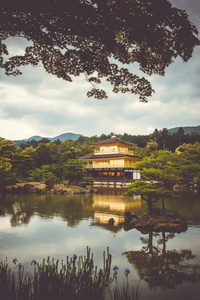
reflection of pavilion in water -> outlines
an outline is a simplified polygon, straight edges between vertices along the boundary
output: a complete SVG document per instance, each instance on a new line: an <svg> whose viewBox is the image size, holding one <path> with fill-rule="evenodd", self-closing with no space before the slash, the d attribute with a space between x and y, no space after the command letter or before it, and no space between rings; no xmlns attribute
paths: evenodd
<svg viewBox="0 0 200 300"><path fill-rule="evenodd" d="M141 210L141 198L140 196L136 196L131 198L127 198L127 199L122 196L112 196L96 194L93 199L94 219L94 223L93 221L92 226L99 226L103 228L103 229L110 230L115 236L118 231L120 231L124 224L124 212L129 211L133 214ZM109 225L108 222L111 219L115 220L113 225Z"/></svg>

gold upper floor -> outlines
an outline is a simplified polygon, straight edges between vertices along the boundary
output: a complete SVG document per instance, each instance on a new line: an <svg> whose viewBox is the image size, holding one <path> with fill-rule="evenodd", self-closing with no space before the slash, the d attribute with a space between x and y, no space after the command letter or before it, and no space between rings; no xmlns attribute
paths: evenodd
<svg viewBox="0 0 200 300"><path fill-rule="evenodd" d="M111 154L122 154L133 155L133 150L130 150L126 147L120 147L116 145L112 146L107 146L101 147L97 149L94 150L94 155Z"/></svg>
<svg viewBox="0 0 200 300"><path fill-rule="evenodd" d="M135 168L135 164L137 161L141 161L141 159L139 158L135 158L135 157L133 158L129 158L127 159L123 158L113 159L109 159L93 160L88 163L85 167L88 168L92 169L99 168Z"/></svg>

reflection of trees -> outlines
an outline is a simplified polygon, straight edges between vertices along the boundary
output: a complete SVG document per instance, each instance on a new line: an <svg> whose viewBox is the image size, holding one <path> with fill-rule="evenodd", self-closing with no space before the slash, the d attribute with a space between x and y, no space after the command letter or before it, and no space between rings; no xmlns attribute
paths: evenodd
<svg viewBox="0 0 200 300"><path fill-rule="evenodd" d="M123 253L127 258L130 263L136 268L141 279L145 280L149 284L150 288L160 287L163 289L168 288L173 289L178 285L184 282L188 282L192 283L200 280L200 265L195 265L190 263L189 261L195 258L191 251L186 249L178 251L175 250L169 251L166 250L166 244L168 240L174 238L175 234L165 234L165 232L155 234L151 232L149 234L149 239L141 238L142 242L145 244L140 251L128 251ZM157 245L153 247L153 236L157 238Z"/></svg>
<svg viewBox="0 0 200 300"><path fill-rule="evenodd" d="M20 201L19 203L15 203L12 207L11 220L10 219L11 225L12 226L19 226L25 224L27 224L31 221L30 220L34 213L32 209L28 206L25 207Z"/></svg>
<svg viewBox="0 0 200 300"><path fill-rule="evenodd" d="M36 214L45 218L52 218L56 215L60 216L63 219L67 222L69 226L75 226L82 220L86 218L93 217L93 213L92 204L93 202L92 197L85 197L82 195L75 196L75 195L60 196L55 196L43 195L39 196L33 195L21 195L17 196L7 195L0 198L0 212L2 216L9 215L11 216L11 226L18 226L24 224L28 224L32 216Z"/></svg>
<svg viewBox="0 0 200 300"><path fill-rule="evenodd" d="M141 207L141 199L137 199L133 201L133 198L125 201L123 197L119 197L95 194L85 195L40 195L30 194L14 195L8 194L3 199L0 195L0 215L11 215L11 226L17 226L29 223L32 216L37 215L48 219L57 216L62 218L70 227L76 226L84 219L95 218L95 214L102 217L96 226L101 226L103 221L104 229L110 230L115 233L122 228L122 224L117 230L113 230L113 226L107 226L110 218L114 218L115 222L115 228L120 223L124 222L123 212L127 210L132 212L139 211ZM103 220L106 215L107 220Z"/></svg>
<svg viewBox="0 0 200 300"><path fill-rule="evenodd" d="M51 218L56 215L60 216L63 220L67 221L68 225L69 226L73 227L79 224L79 222L86 218L93 217L92 204L92 197L86 197L82 195L73 195L61 196L57 195L59 196L48 197L50 196L44 196L43 201L39 201L37 204L37 210L39 214L43 217Z"/></svg>
<svg viewBox="0 0 200 300"><path fill-rule="evenodd" d="M66 220L67 220L68 224L68 226L71 226L72 227L77 225L81 220L91 217L93 217L92 204L90 200L86 198L83 202L83 198L79 197L77 198L75 202L74 196L68 199L69 200L65 204L61 212L61 217Z"/></svg>
<svg viewBox="0 0 200 300"><path fill-rule="evenodd" d="M18 226L29 223L31 218L34 214L34 207L31 202L27 201L21 201L21 199L20 198L17 202L15 197L6 197L4 194L0 199L1 215L7 215L7 214L11 216L10 223L11 221L11 226Z"/></svg>

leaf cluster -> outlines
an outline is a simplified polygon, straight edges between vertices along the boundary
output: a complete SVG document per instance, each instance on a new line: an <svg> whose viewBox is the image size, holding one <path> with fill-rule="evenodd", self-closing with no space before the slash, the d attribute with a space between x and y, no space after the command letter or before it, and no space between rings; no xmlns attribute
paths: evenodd
<svg viewBox="0 0 200 300"><path fill-rule="evenodd" d="M104 78L112 85L114 93L124 93L137 94L141 102L147 102L148 97L152 95L153 90L149 81L143 77L139 77L131 72L126 68L120 68L121 64L126 65L137 63L141 71L149 75L154 74L164 75L167 67L179 56L186 62L191 58L195 46L199 45L198 33L196 28L190 21L186 12L172 6L169 0L127 0L123 1L119 0L104 1L100 0L57 0L41 1L18 1L10 6L10 1L4 1L0 9L0 68L4 69L6 75L17 75L22 74L20 67L30 65L35 66L42 65L47 72L65 80L71 82L74 76L85 75L87 80L92 84L92 90L87 92L88 98L92 96L98 99L108 98L105 91L96 87ZM15 55L5 61L4 57L9 54L6 44L6 39L13 36L24 38L32 43L26 48L24 55Z"/></svg>
<svg viewBox="0 0 200 300"><path fill-rule="evenodd" d="M125 195L133 195L133 194L137 195L141 195L143 200L148 201L149 201L150 199L151 203L157 202L160 198L169 198L173 196L174 196L174 192L168 189L163 189L162 185L158 182L149 182L141 180L142 181L135 181L135 182L130 184L127 192L125 192Z"/></svg>

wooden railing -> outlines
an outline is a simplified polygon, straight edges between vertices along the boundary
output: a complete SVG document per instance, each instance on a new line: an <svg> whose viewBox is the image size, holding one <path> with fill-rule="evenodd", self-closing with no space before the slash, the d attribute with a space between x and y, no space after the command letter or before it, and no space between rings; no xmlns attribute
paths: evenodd
<svg viewBox="0 0 200 300"><path fill-rule="evenodd" d="M95 164L95 165L91 164L87 164L86 166L83 166L88 169L94 169L109 168L109 169L116 168L134 168L135 164L129 163L131 162L126 162L125 164L121 163L122 164L118 164L112 165L108 163Z"/></svg>
<svg viewBox="0 0 200 300"><path fill-rule="evenodd" d="M93 165L89 164L85 166L85 168L90 169L102 169L106 168L104 169L110 168L108 169L117 168L124 168L125 166L121 164L116 165L112 165L112 166L109 164L104 163L106 164L101 163L103 164L99 165Z"/></svg>
<svg viewBox="0 0 200 300"><path fill-rule="evenodd" d="M102 151L100 150L94 150L94 154L96 155L109 154L124 154L133 155L133 151L131 150L123 149L125 150L119 149L117 151L113 151L109 149L107 150Z"/></svg>

